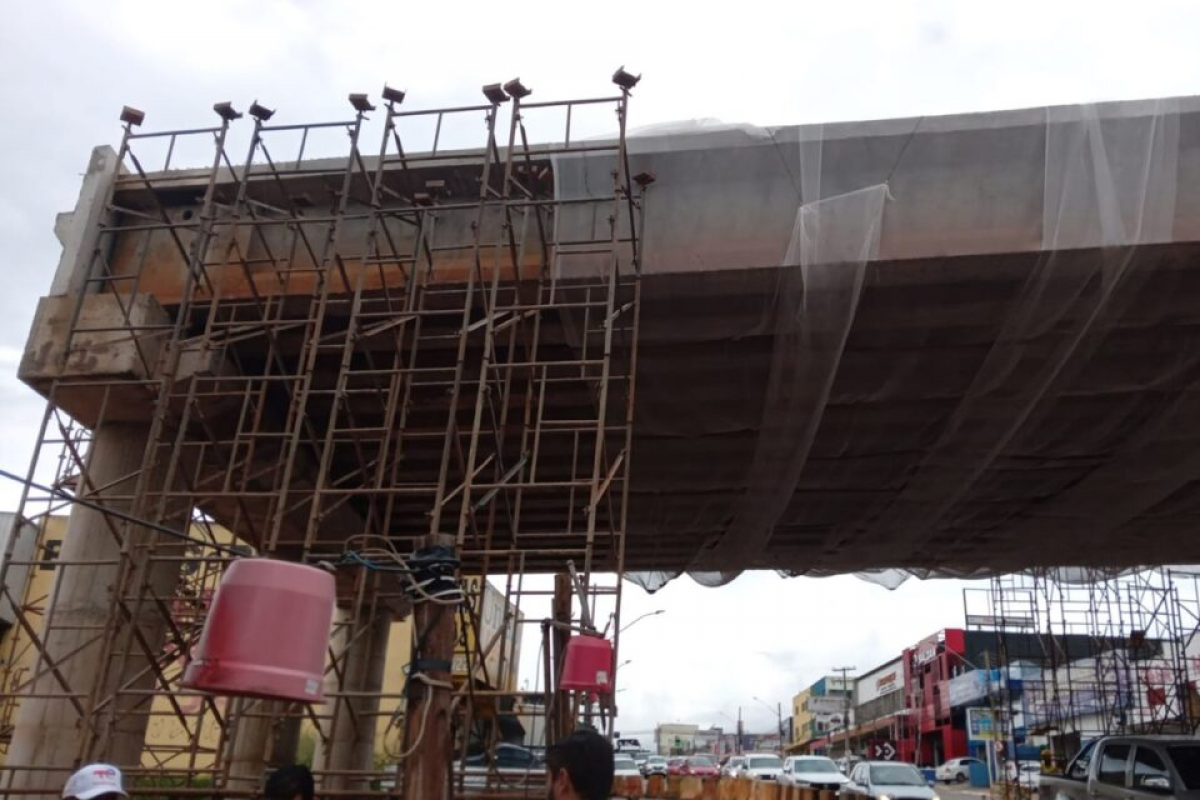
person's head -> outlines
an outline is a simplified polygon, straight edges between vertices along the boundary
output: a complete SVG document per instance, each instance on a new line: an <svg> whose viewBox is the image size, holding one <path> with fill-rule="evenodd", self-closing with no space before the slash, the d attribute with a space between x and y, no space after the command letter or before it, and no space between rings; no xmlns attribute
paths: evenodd
<svg viewBox="0 0 1200 800"><path fill-rule="evenodd" d="M268 778L264 790L264 800L314 800L314 780L311 772L305 765L288 765L277 770Z"/></svg>
<svg viewBox="0 0 1200 800"><path fill-rule="evenodd" d="M128 797L122 786L122 778L120 770L109 764L96 763L84 767L73 774L64 787L62 797L72 800L111 800Z"/></svg>
<svg viewBox="0 0 1200 800"><path fill-rule="evenodd" d="M614 759L612 747L606 738L594 731L580 729L548 748L546 757L548 800L608 800L612 790L614 774Z"/></svg>

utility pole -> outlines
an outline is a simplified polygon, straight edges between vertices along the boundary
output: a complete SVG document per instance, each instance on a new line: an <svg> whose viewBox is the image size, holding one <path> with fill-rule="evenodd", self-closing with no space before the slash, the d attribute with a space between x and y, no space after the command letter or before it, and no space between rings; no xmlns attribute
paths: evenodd
<svg viewBox="0 0 1200 800"><path fill-rule="evenodd" d="M781 702L777 701L777 711L779 730L780 752L781 756L785 751L786 753L784 740L785 736L785 731L783 721Z"/></svg>
<svg viewBox="0 0 1200 800"><path fill-rule="evenodd" d="M736 752L739 756L743 754L743 733L742 708L740 705L738 708L737 733Z"/></svg>
<svg viewBox="0 0 1200 800"><path fill-rule="evenodd" d="M843 755L848 765L850 753L850 717L852 709L853 692L848 683L848 674L857 670L855 666L834 667L831 671L841 673L843 696L845 700L843 719L844 742Z"/></svg>

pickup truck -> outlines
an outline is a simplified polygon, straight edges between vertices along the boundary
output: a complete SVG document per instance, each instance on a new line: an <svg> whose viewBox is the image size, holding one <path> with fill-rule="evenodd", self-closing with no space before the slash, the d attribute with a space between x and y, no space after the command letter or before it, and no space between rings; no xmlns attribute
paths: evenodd
<svg viewBox="0 0 1200 800"><path fill-rule="evenodd" d="M1200 800L1200 739L1183 736L1108 736L1088 742L1075 757L1061 776L1041 775L1038 786L1040 800L1163 800L1168 797L1184 800Z"/></svg>

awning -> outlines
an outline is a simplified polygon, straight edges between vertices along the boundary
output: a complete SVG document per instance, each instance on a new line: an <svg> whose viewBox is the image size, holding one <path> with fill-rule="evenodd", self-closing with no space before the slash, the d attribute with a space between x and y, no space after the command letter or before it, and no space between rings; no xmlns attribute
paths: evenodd
<svg viewBox="0 0 1200 800"><path fill-rule="evenodd" d="M844 742L848 738L853 740L889 727L904 715L896 713L856 726L848 731L843 730L829 737L829 742Z"/></svg>

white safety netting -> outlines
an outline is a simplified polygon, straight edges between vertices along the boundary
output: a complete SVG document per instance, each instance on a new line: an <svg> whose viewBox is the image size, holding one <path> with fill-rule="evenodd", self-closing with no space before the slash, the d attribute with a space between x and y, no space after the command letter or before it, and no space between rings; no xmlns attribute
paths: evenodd
<svg viewBox="0 0 1200 800"><path fill-rule="evenodd" d="M1200 516L1190 488L1200 479L1200 340L1179 318L1192 312L1182 298L1199 287L1167 245L1197 232L1183 229L1196 200L1180 213L1181 151L1198 150L1195 101L1161 100L956 117L769 129L704 121L646 129L631 137L631 166L658 175L647 209L644 249L645 294L637 403L634 494L629 533L644 548L674 536L697 542L685 570L703 584L720 585L748 567L816 575L853 571L886 587L909 577L971 577L1028 566L1171 563L1191 558L1170 548L1172 534ZM555 162L559 197L586 196L607 177L610 164L574 155ZM652 591L680 573L656 571L632 577ZM603 220L566 215L557 223L597 232ZM1013 542L1011 554L980 559L999 540ZM707 402L684 402L690 386Z"/></svg>

